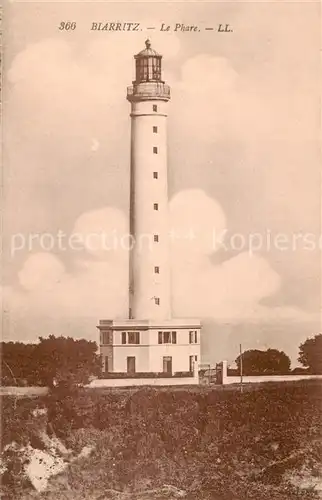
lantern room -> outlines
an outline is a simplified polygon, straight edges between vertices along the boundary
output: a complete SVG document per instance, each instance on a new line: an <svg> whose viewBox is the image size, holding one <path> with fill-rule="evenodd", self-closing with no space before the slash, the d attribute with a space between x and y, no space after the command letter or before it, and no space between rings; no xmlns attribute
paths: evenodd
<svg viewBox="0 0 322 500"><path fill-rule="evenodd" d="M146 48L136 55L134 56L136 61L136 78L134 83L139 84L139 83L154 82L162 82L161 77L161 62L162 56L152 49L150 40L146 40L145 44Z"/></svg>

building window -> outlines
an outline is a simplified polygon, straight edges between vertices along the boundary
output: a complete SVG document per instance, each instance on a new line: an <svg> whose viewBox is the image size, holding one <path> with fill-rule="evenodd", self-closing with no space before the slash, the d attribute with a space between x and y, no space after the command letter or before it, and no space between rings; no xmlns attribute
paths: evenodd
<svg viewBox="0 0 322 500"><path fill-rule="evenodd" d="M173 332L167 331L159 331L158 334L158 344L176 344L177 342L177 340L176 331L171 331Z"/></svg>
<svg viewBox="0 0 322 500"><path fill-rule="evenodd" d="M159 235L155 234L154 237L154 242L159 242Z"/></svg>
<svg viewBox="0 0 322 500"><path fill-rule="evenodd" d="M159 274L159 266L155 266L154 268L154 272L155 274Z"/></svg>
<svg viewBox="0 0 322 500"><path fill-rule="evenodd" d="M198 343L198 339L197 330L193 330L195 331L189 331L189 343L192 344L196 344Z"/></svg>
<svg viewBox="0 0 322 500"><path fill-rule="evenodd" d="M153 148L153 152L154 154L158 154L158 149L155 145Z"/></svg>
<svg viewBox="0 0 322 500"><path fill-rule="evenodd" d="M189 357L189 371L192 372L194 371L194 368L195 356L191 355Z"/></svg>
<svg viewBox="0 0 322 500"><path fill-rule="evenodd" d="M153 126L153 133L158 133L158 127L157 126Z"/></svg>
<svg viewBox="0 0 322 500"><path fill-rule="evenodd" d="M153 104L153 112L157 112L157 105Z"/></svg>
<svg viewBox="0 0 322 500"><path fill-rule="evenodd" d="M158 179L158 172L154 171L153 173L153 177L154 179Z"/></svg>
<svg viewBox="0 0 322 500"><path fill-rule="evenodd" d="M128 344L140 344L140 332L136 331L134 332L128 332Z"/></svg>
<svg viewBox="0 0 322 500"><path fill-rule="evenodd" d="M156 297L154 298L155 302L156 305L160 305L160 298Z"/></svg>
<svg viewBox="0 0 322 500"><path fill-rule="evenodd" d="M112 343L112 336L110 331L103 331L101 334L101 342L103 345L107 345Z"/></svg>
<svg viewBox="0 0 322 500"><path fill-rule="evenodd" d="M159 208L157 203L154 203L154 210L157 211L158 211L158 207Z"/></svg>
<svg viewBox="0 0 322 500"><path fill-rule="evenodd" d="M105 363L104 370L105 372L109 372L110 371L109 366L109 360L108 356L105 356Z"/></svg>
<svg viewBox="0 0 322 500"><path fill-rule="evenodd" d="M140 344L140 332L138 331L135 331L131 332L122 332L122 344Z"/></svg>
<svg viewBox="0 0 322 500"><path fill-rule="evenodd" d="M165 331L167 332L163 332L163 343L170 343L171 339L171 332Z"/></svg>

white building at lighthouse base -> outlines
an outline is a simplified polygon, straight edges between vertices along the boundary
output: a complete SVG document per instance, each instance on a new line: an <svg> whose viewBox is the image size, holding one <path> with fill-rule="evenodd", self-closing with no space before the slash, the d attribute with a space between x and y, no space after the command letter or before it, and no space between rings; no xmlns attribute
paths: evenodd
<svg viewBox="0 0 322 500"><path fill-rule="evenodd" d="M124 320L100 320L98 327L100 331L100 351L102 359L103 377L111 378L117 374L132 377L146 376L169 377L193 377L200 361L200 321L193 319L175 319L158 321L154 320L141 320L128 319Z"/></svg>

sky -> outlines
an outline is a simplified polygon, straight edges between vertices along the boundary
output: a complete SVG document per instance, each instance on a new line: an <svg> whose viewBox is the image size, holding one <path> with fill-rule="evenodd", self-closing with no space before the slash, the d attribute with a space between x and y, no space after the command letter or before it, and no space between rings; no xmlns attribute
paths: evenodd
<svg viewBox="0 0 322 500"><path fill-rule="evenodd" d="M171 88L168 122L168 150L170 223L178 236L172 242L173 316L202 318L202 362L211 364L226 358L232 363L242 343L243 349L272 347L286 351L295 366L300 342L320 331L320 229L321 225L320 132L320 106L319 3L236 2L228 3L96 3L12 2L6 6L5 14L11 19L4 28L3 123L3 173L3 254L2 279L4 340L36 341L38 337L53 334L98 340L96 325L99 319L125 318L128 310L128 253L121 249L88 248L86 235L96 232L124 234L128 231L130 148L130 106L126 99L126 86L131 85L134 74L133 55L143 49L146 36L163 56L163 76ZM92 22L140 22L139 32L90 31ZM173 32L174 24L197 25L199 32ZM71 248L66 239L75 234L83 236L81 248ZM67 31L57 29L62 21L76 21L76 29ZM217 33L218 23L229 24L233 32ZM162 22L172 27L170 32L159 32Z"/></svg>

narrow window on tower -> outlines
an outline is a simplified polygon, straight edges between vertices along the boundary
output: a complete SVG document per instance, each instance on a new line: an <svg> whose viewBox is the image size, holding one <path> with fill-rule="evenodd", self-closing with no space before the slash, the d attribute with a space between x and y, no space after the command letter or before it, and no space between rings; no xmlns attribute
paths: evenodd
<svg viewBox="0 0 322 500"><path fill-rule="evenodd" d="M126 332L122 332L122 344L126 344Z"/></svg>
<svg viewBox="0 0 322 500"><path fill-rule="evenodd" d="M155 145L153 148L153 152L154 154L158 154L158 149Z"/></svg>
<svg viewBox="0 0 322 500"><path fill-rule="evenodd" d="M155 274L159 274L159 266L155 266L154 269Z"/></svg>
<svg viewBox="0 0 322 500"><path fill-rule="evenodd" d="M159 208L157 203L154 203L154 210L158 211Z"/></svg>
<svg viewBox="0 0 322 500"><path fill-rule="evenodd" d="M157 112L157 105L154 104L153 107L153 112Z"/></svg>
<svg viewBox="0 0 322 500"><path fill-rule="evenodd" d="M160 305L160 298L156 297L155 298L155 303L156 305Z"/></svg>
<svg viewBox="0 0 322 500"><path fill-rule="evenodd" d="M155 234L154 237L154 242L159 242L159 235Z"/></svg>
<svg viewBox="0 0 322 500"><path fill-rule="evenodd" d="M156 172L153 172L153 177L154 179L158 179L158 172L154 171Z"/></svg>
<svg viewBox="0 0 322 500"><path fill-rule="evenodd" d="M153 133L158 133L158 127L157 126L153 126Z"/></svg>

